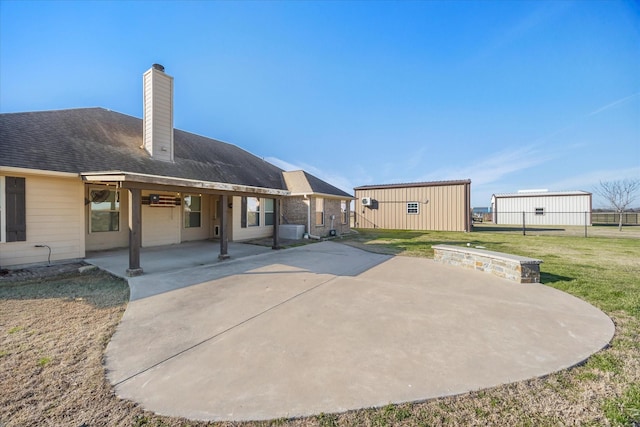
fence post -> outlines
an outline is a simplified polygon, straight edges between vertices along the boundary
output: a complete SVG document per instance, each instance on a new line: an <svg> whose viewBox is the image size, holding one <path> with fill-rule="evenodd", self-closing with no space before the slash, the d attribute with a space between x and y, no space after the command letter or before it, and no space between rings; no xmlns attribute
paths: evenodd
<svg viewBox="0 0 640 427"><path fill-rule="evenodd" d="M584 226L585 228L584 233L584 237L587 238L587 211L585 211L584 214Z"/></svg>
<svg viewBox="0 0 640 427"><path fill-rule="evenodd" d="M523 232L523 236L526 235L526 231L525 218L525 213L523 210L522 214L522 218L523 222L522 221L523 226L522 230Z"/></svg>

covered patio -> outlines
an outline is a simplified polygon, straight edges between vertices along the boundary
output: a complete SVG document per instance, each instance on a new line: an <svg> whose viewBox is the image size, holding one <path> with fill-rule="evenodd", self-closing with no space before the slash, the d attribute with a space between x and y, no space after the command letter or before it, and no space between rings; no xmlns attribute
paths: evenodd
<svg viewBox="0 0 640 427"><path fill-rule="evenodd" d="M214 268L223 261L218 256L217 250L220 244L219 239L188 242L172 245L158 246L140 249L140 263L145 266L145 274L162 274L173 273L180 270L209 266ZM120 277L126 277L129 266L129 248L124 248L101 251L88 252L85 261ZM228 251L233 254L233 259L240 259L271 252L270 247L246 243L228 242Z"/></svg>
<svg viewBox="0 0 640 427"><path fill-rule="evenodd" d="M160 265L146 266L147 261L152 263L151 259L144 262L145 267L143 271L143 205L153 203L153 193L143 198L143 192L174 192L180 195L195 193L201 195L212 195L220 197L216 213L219 224L219 234L216 240L219 246L218 261L230 258L230 236L232 232L233 196L269 197L274 199L273 208L273 240L272 249L279 249L279 223L281 198L289 194L287 190L206 181L117 171L106 171L104 172L88 172L80 174L86 185L103 186L121 191L123 197L128 197L128 211L126 215L128 226L128 265L126 275L133 278L152 268L168 268ZM183 259L193 257L195 254L177 252L171 259ZM151 254L164 249L152 245L144 251ZM202 256L211 258L214 248L210 245ZM185 247L180 244L174 244L176 250ZM114 270L114 274L123 274ZM158 204L165 204L161 200Z"/></svg>

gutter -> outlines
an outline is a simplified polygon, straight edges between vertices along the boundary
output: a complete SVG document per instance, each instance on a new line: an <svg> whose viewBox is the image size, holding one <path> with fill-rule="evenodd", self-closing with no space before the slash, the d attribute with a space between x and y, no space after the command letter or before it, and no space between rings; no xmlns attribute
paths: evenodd
<svg viewBox="0 0 640 427"><path fill-rule="evenodd" d="M198 180L154 175L119 171L105 171L103 172L84 172L80 174L84 181L117 182L124 183L123 187L127 187L126 183L137 184L151 184L190 188L195 188L205 190L211 190L240 193L280 196L286 196L290 195L290 191L269 188L249 186L240 184L233 184L217 182L202 181Z"/></svg>
<svg viewBox="0 0 640 427"><path fill-rule="evenodd" d="M0 166L0 172L4 173L13 174L25 174L47 176L52 176L70 178L78 178L81 176L77 173L64 172L44 170L15 167L4 166Z"/></svg>

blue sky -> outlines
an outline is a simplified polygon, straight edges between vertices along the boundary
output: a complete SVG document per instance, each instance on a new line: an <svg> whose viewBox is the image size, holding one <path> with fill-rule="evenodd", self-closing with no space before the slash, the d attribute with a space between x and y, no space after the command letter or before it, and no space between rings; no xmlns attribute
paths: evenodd
<svg viewBox="0 0 640 427"><path fill-rule="evenodd" d="M175 79L175 127L232 143L287 169L304 169L347 191L358 185L457 179L472 179L472 205L487 206L492 193L538 188L593 191L599 181L640 177L640 3L611 1L532 1L240 2L180 1L100 2L0 1L0 112L15 112L99 106L142 118L142 74L154 63L161 63Z"/></svg>

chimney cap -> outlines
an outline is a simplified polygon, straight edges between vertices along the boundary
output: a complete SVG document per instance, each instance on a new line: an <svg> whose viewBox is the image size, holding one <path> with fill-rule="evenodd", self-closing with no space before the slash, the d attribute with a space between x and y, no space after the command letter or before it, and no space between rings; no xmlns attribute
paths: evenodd
<svg viewBox="0 0 640 427"><path fill-rule="evenodd" d="M165 67L160 64L156 63L154 63L151 67L164 73Z"/></svg>

